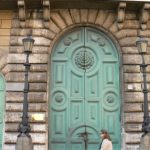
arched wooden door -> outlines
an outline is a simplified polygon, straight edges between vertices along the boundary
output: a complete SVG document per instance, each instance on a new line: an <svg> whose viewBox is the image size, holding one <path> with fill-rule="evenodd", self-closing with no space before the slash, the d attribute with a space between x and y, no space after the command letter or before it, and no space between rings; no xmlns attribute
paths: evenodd
<svg viewBox="0 0 150 150"><path fill-rule="evenodd" d="M49 117L50 115L49 124L49 150L97 150L100 142L99 131L102 129L106 129L110 132L113 142L114 150L120 150L120 109L119 66L119 57L116 49L111 40L102 32L96 29L88 27L80 27L72 31L65 36L61 38L54 48L51 58L51 71L50 90Z"/></svg>
<svg viewBox="0 0 150 150"><path fill-rule="evenodd" d="M3 135L4 129L3 131L4 121L4 104L5 100L4 102L5 88L5 81L2 75L0 73L0 150L2 150L3 142Z"/></svg>

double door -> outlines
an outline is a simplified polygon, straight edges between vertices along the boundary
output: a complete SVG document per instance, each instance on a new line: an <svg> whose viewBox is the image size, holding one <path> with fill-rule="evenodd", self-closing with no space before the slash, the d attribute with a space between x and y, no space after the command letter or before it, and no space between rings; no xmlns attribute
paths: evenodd
<svg viewBox="0 0 150 150"><path fill-rule="evenodd" d="M115 150L120 150L120 110L119 75L119 61L117 51L111 40L103 33L100 31L92 28L86 27L81 27L71 31L60 39L55 46L51 58L51 77L50 84L49 121L49 150L98 150L99 144L101 140L99 135L100 129L105 129L109 131L111 137L113 142L113 146Z"/></svg>

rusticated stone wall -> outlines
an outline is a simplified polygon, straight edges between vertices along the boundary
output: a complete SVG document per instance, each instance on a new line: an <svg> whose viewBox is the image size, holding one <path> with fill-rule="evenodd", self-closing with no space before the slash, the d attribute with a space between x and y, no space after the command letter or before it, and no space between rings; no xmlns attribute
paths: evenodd
<svg viewBox="0 0 150 150"><path fill-rule="evenodd" d="M78 26L83 26L88 25L105 30L109 35L114 37L120 46L120 54L121 62L120 69L121 83L122 104L121 106L122 114L121 118L122 122L122 150L138 150L141 133L141 124L143 120L142 104L143 100L143 95L141 91L141 85L142 77L140 71L139 63L141 63L141 58L136 47L136 41L138 33L150 40L150 20L147 24L147 29L143 31L139 31L140 25L138 15L134 12L126 12L125 18L122 29L118 29L116 20L117 16L116 11L107 11L92 9L84 9L78 10L76 9L66 10L60 9L62 10L51 10L51 18L49 24L45 27L41 11L28 12L28 17L23 25L21 25L19 20L17 17L12 20L9 55L6 69L5 70L6 74L5 77L7 82L5 128L4 150L14 150L17 137L17 129L18 125L21 120L23 95L24 75L24 68L23 64L25 60L25 56L23 53L22 39L30 33L36 41L33 48L33 52L30 57L31 69L29 75L30 88L29 97L29 118L32 130L31 133L34 145L34 150L46 150L48 147L48 94L49 78L51 74L49 71L50 66L49 62L52 46L62 33L69 31L69 29ZM45 118L43 121L39 122L31 119L31 115L35 113L40 113L44 114ZM145 56L146 62L150 64L150 47L148 47L148 54ZM150 66L147 69L148 76L147 80L150 85Z"/></svg>

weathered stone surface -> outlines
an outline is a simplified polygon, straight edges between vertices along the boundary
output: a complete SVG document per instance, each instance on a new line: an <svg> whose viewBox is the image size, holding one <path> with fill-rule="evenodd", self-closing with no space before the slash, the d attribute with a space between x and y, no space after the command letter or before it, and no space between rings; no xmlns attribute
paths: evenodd
<svg viewBox="0 0 150 150"><path fill-rule="evenodd" d="M139 21L137 20L126 20L125 19L123 28L126 29L139 29L140 27Z"/></svg>
<svg viewBox="0 0 150 150"><path fill-rule="evenodd" d="M62 29L66 27L65 21L63 19L59 14L58 12L52 12L51 14L51 18L57 25L60 29Z"/></svg>
<svg viewBox="0 0 150 150"><path fill-rule="evenodd" d="M110 27L108 30L113 33L117 32L118 31L117 22L114 22Z"/></svg>
<svg viewBox="0 0 150 150"><path fill-rule="evenodd" d="M43 22L44 21L39 19L35 20L29 19L31 20L26 20L26 26L30 28L44 28Z"/></svg>
<svg viewBox="0 0 150 150"><path fill-rule="evenodd" d="M138 50L136 46L130 46L128 47L122 47L121 49L123 54L139 54Z"/></svg>
<svg viewBox="0 0 150 150"><path fill-rule="evenodd" d="M124 105L124 111L127 112L141 112L142 111L142 107L143 107L142 103L127 103L125 104ZM150 107L149 108L150 110Z"/></svg>
<svg viewBox="0 0 150 150"><path fill-rule="evenodd" d="M13 19L12 22L12 28L19 28L20 26L20 21L17 19Z"/></svg>
<svg viewBox="0 0 150 150"><path fill-rule="evenodd" d="M6 72L21 72L25 71L25 68L23 64L9 64L8 63L7 68L8 71ZM48 66L47 68L47 64L32 64L30 68L31 73L32 72L34 71L37 72L47 72Z"/></svg>
<svg viewBox="0 0 150 150"><path fill-rule="evenodd" d="M10 37L8 36L0 36L0 46L8 46L9 45Z"/></svg>
<svg viewBox="0 0 150 150"><path fill-rule="evenodd" d="M38 103L42 102L40 103L46 102L47 98L47 93L45 92L29 92L28 94L28 98L29 102L40 102ZM7 92L6 95L6 101L9 102L14 102L19 103L17 102L22 102L24 98L23 92Z"/></svg>
<svg viewBox="0 0 150 150"><path fill-rule="evenodd" d="M88 22L92 23L96 23L95 22L97 16L98 10L94 9L89 9L88 20Z"/></svg>
<svg viewBox="0 0 150 150"><path fill-rule="evenodd" d="M127 83L140 82L142 82L142 78L141 74L137 73L125 73L124 76L124 82Z"/></svg>
<svg viewBox="0 0 150 150"><path fill-rule="evenodd" d="M32 50L32 54L36 53L40 54L43 54L48 53L49 47L50 46L33 46ZM9 52L12 53L24 53L24 49L23 46L11 46Z"/></svg>
<svg viewBox="0 0 150 150"><path fill-rule="evenodd" d="M125 120L124 118L125 123L142 123L143 119L143 113L141 112L142 113L138 112L134 112L132 113L125 113Z"/></svg>
<svg viewBox="0 0 150 150"><path fill-rule="evenodd" d="M0 29L0 36L10 36L10 29Z"/></svg>
<svg viewBox="0 0 150 150"><path fill-rule="evenodd" d="M31 135L33 143L42 144L44 144L46 140L46 134L44 133L33 133L29 134ZM5 135L5 139L6 143L16 143L18 133L6 133Z"/></svg>
<svg viewBox="0 0 150 150"><path fill-rule="evenodd" d="M32 63L48 63L48 54L31 54L29 57L29 62ZM8 61L8 63L17 63L15 64L20 63L25 63L26 59L26 55L24 54L9 54Z"/></svg>
<svg viewBox="0 0 150 150"><path fill-rule="evenodd" d="M32 91L39 91L39 92L43 91L43 92L47 91L47 83L30 83L29 86L29 90Z"/></svg>
<svg viewBox="0 0 150 150"><path fill-rule="evenodd" d="M137 37L127 37L119 40L120 46L124 46L122 47L129 46L136 46L136 43Z"/></svg>
<svg viewBox="0 0 150 150"><path fill-rule="evenodd" d="M99 25L103 25L104 21L106 18L108 14L108 12L103 10L99 10L95 23Z"/></svg>
<svg viewBox="0 0 150 150"><path fill-rule="evenodd" d="M52 40L47 39L43 37L34 37L35 42L34 43L35 46L39 46L37 45L42 46L49 46L51 41ZM24 37L13 36L12 35L10 39L10 43L12 46L16 46L23 45L22 40Z"/></svg>
<svg viewBox="0 0 150 150"><path fill-rule="evenodd" d="M127 73L140 73L140 66L138 65L124 65L123 68L124 72Z"/></svg>
<svg viewBox="0 0 150 150"><path fill-rule="evenodd" d="M46 124L37 123L39 124L34 123L30 123L31 131L34 132L44 132L42 133L46 132ZM8 132L17 132L17 131L19 124L17 123L7 123L5 126L5 131Z"/></svg>
<svg viewBox="0 0 150 150"><path fill-rule="evenodd" d="M47 82L47 77L46 73L40 72L38 73L29 73L29 82ZM11 72L7 74L6 77L6 81L10 81L14 82L17 81L15 82L19 81L17 82L23 82L24 80L24 73L20 72L17 73Z"/></svg>
<svg viewBox="0 0 150 150"><path fill-rule="evenodd" d="M80 11L81 21L82 23L86 23L88 18L88 10L86 9L81 9Z"/></svg>
<svg viewBox="0 0 150 150"><path fill-rule="evenodd" d="M126 37L136 37L137 35L137 30L133 29L124 29L120 30L115 34L118 39L120 39ZM131 47L130 46L130 48L131 48Z"/></svg>
<svg viewBox="0 0 150 150"><path fill-rule="evenodd" d="M78 9L71 9L70 12L74 23L80 23L80 13Z"/></svg>
<svg viewBox="0 0 150 150"><path fill-rule="evenodd" d="M125 92L124 97L124 101L127 102L134 102L132 103L139 102L143 102L143 93L141 92ZM150 103L150 94L148 94L148 99Z"/></svg>
<svg viewBox="0 0 150 150"><path fill-rule="evenodd" d="M8 20L3 20L2 19L0 28L6 28L10 29L11 27L11 19L6 19Z"/></svg>
<svg viewBox="0 0 150 150"><path fill-rule="evenodd" d="M130 124L132 123L128 124L125 124L125 130L128 132L141 132L142 128L142 124L140 123L138 124L137 122L136 124L134 123Z"/></svg>
<svg viewBox="0 0 150 150"><path fill-rule="evenodd" d="M37 92L30 92L29 95L29 101L32 102L46 102L47 100L47 93L45 92L39 92L41 93Z"/></svg>
<svg viewBox="0 0 150 150"><path fill-rule="evenodd" d="M15 83L10 82L12 83L6 83L6 91L23 91L24 89L24 83L19 83L13 82Z"/></svg>
<svg viewBox="0 0 150 150"><path fill-rule="evenodd" d="M129 11L131 12L126 12L125 16L125 20L134 20L138 19L138 18L135 12L133 12Z"/></svg>
<svg viewBox="0 0 150 150"><path fill-rule="evenodd" d="M49 28L49 29L55 33L59 33L60 32L60 28L53 22L54 21L50 19Z"/></svg>
<svg viewBox="0 0 150 150"><path fill-rule="evenodd" d="M34 144L34 146L33 150L46 150L47 148L47 146L43 144ZM15 144L4 144L4 149L2 150L17 150L15 148Z"/></svg>
<svg viewBox="0 0 150 150"><path fill-rule="evenodd" d="M68 26L72 24L73 24L73 23L70 13L68 9L61 9L60 12L60 14L63 19Z"/></svg>
<svg viewBox="0 0 150 150"><path fill-rule="evenodd" d="M123 57L123 64L133 64L133 65L137 64L141 64L142 63L142 59L140 55L134 55L124 54Z"/></svg>
<svg viewBox="0 0 150 150"><path fill-rule="evenodd" d="M29 111L36 112L45 112L47 108L47 104L45 103L29 103ZM10 112L12 111L13 112L22 112L23 108L23 104L21 103L6 103L6 110Z"/></svg>
<svg viewBox="0 0 150 150"><path fill-rule="evenodd" d="M10 10L0 10L0 19L6 20L7 19L12 19L14 15L14 12Z"/></svg>
<svg viewBox="0 0 150 150"><path fill-rule="evenodd" d="M116 19L116 17L117 17L115 13L111 12L108 14L108 16L104 22L103 27L107 29L108 28L113 24Z"/></svg>
<svg viewBox="0 0 150 150"><path fill-rule="evenodd" d="M139 144L133 144L135 145L131 144L133 145L130 144L126 146L126 150L139 150Z"/></svg>
<svg viewBox="0 0 150 150"><path fill-rule="evenodd" d="M126 137L125 140L126 138L126 143L129 143L127 144L131 143L135 143L136 144L140 142L141 134L142 133L126 133ZM131 139L132 139L132 140L131 141Z"/></svg>
<svg viewBox="0 0 150 150"><path fill-rule="evenodd" d="M53 39L55 35L53 32L47 29L32 29L32 36L39 36L44 37L49 39ZM11 30L11 35L14 36L20 36L29 35L31 31L31 29L26 29L14 28L12 29Z"/></svg>

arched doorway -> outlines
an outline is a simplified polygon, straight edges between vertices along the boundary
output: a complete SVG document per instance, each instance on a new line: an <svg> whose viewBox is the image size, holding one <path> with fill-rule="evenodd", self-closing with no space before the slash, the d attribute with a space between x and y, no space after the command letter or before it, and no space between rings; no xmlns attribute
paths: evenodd
<svg viewBox="0 0 150 150"><path fill-rule="evenodd" d="M110 38L105 34L99 30L89 27L80 27L71 31L66 35L61 38L54 47L51 57L50 97L49 110L49 117L50 115L49 124L49 150L91 150L98 149L99 143L100 142L99 131L102 129L106 129L110 132L113 142L113 146L115 150L120 150L120 145L121 141L120 134L121 130L120 119L120 95L119 62L119 58L117 50Z"/></svg>
<svg viewBox="0 0 150 150"><path fill-rule="evenodd" d="M4 132L3 128L4 124L4 106L5 100L4 102L5 92L5 81L2 75L0 73L0 150L2 150L3 142L3 132Z"/></svg>

